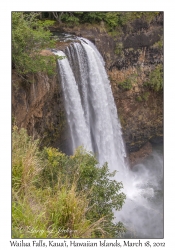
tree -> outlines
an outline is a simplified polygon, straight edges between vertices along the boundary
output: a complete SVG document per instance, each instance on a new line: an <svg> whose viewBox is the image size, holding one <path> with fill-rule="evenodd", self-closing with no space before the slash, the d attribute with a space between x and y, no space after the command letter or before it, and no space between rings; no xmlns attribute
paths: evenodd
<svg viewBox="0 0 175 250"><path fill-rule="evenodd" d="M76 151L73 156L67 156L54 148L44 148L43 153L43 159L45 159L45 168L42 170L40 182L43 188L48 186L54 189L58 182L62 182L62 186L69 182L70 188L75 181L76 183L76 189L77 193L86 192L89 203L87 210L86 217L92 224L104 217L103 225L101 225L101 229L103 230L103 234L107 237L112 238L118 237L126 230L121 222L117 223L113 222L114 216L114 210L119 210L121 209L126 197L124 193L120 191L123 187L122 182L117 182L114 178L116 171L110 173L107 162L103 166L99 166L98 162L96 158L92 153L88 152L83 148L79 147ZM102 232L97 230L93 236L98 238L102 236Z"/></svg>
<svg viewBox="0 0 175 250"><path fill-rule="evenodd" d="M53 12L53 15L55 19L60 23L58 24L62 24L61 18L63 14L63 12Z"/></svg>
<svg viewBox="0 0 175 250"><path fill-rule="evenodd" d="M28 12L30 13L22 12L12 12L12 65L16 70L19 76L24 76L29 73L33 73L42 72L51 75L55 73L56 59L57 58L54 54L50 53L50 55L45 56L41 54L42 49L53 48L55 44L55 40L51 39L52 34L47 27L53 25L54 21L47 20L43 21L44 20L39 20L40 14L39 12Z"/></svg>
<svg viewBox="0 0 175 250"><path fill-rule="evenodd" d="M163 66L162 64L158 64L149 74L147 82L144 83L144 86L146 86L152 89L157 92L163 90Z"/></svg>

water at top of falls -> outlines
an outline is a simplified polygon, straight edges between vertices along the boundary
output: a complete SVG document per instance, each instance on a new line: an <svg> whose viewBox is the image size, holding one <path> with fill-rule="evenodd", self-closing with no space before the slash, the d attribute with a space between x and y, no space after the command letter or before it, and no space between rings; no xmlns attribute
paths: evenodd
<svg viewBox="0 0 175 250"><path fill-rule="evenodd" d="M116 221L122 221L128 229L130 226L139 233L139 236L149 238L153 237L160 238L163 234L162 209L162 201L157 206L155 201L157 193L161 193L162 186L160 181L162 177L162 158L158 155L154 154L151 162L139 165L139 171L134 172L129 169L125 161L126 155L120 122L118 118L117 111L108 77L105 68L104 60L93 43L83 38L78 38L79 42L78 41L66 48L65 53L61 51L57 51L57 55L66 56L66 58L58 61L59 74L63 90L67 119L69 126L71 138L71 144L72 154L78 146L83 145L88 151L92 151L98 158L100 165L107 161L110 171L117 170L117 173L115 177L117 181L122 181L124 188L123 192L127 195L126 201L121 211L115 211Z"/></svg>

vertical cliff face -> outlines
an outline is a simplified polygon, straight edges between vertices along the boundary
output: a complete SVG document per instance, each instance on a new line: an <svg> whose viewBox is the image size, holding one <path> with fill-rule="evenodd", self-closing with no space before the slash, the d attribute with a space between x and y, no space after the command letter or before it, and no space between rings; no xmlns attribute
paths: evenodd
<svg viewBox="0 0 175 250"><path fill-rule="evenodd" d="M64 149L64 145L66 145L66 138L65 133L67 125L64 110L64 105L62 95L62 91L60 85L58 81L58 76L56 75L50 79L47 75L38 74L34 77L29 75L27 80L31 82L27 84L25 83L27 82L17 76L16 75L14 70L12 77L13 82L12 99L12 115L15 122L18 127L22 127L26 128L29 134L34 138L40 138L41 144L42 145L57 147Z"/></svg>
<svg viewBox="0 0 175 250"><path fill-rule="evenodd" d="M162 69L163 61L163 15L160 15L150 23L149 23L144 20L136 20L130 25L123 28L123 34L117 42L116 49L117 55L112 55L112 51L110 54L111 62L108 66L108 73L111 80L113 91L121 121L125 140L129 152L138 151L147 141L158 142L162 141L163 135L163 92L150 87L145 83L149 82L152 84L154 80L151 76L154 74L155 78L159 78L159 74L155 73L158 67Z"/></svg>
<svg viewBox="0 0 175 250"><path fill-rule="evenodd" d="M163 58L163 14L161 13L150 22L143 19L137 19L121 28L118 32L111 35L105 28L103 22L99 25L81 25L72 27L58 26L53 28L54 31L63 31L87 38L95 44L105 60L107 73L110 79L114 96L123 130L123 134L128 152L133 152L137 151L149 142L158 142L162 141L163 135L163 94L162 90L156 91L148 85L152 79L151 77L158 67L162 70ZM51 145L63 149L67 144L65 132L67 127L66 122L61 87L56 75L52 78L42 75L38 75L33 78L29 77L31 83L27 85L20 79L16 76L14 71L12 77L13 84L12 101L12 113L18 126L27 128L29 134L35 138L40 137L43 145ZM64 49L63 43L59 43L58 48Z"/></svg>

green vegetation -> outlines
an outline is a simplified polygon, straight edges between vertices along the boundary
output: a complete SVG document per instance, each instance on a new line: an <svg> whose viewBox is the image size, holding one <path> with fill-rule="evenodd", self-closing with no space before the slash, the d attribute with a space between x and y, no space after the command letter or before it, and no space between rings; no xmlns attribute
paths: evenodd
<svg viewBox="0 0 175 250"><path fill-rule="evenodd" d="M136 101L140 102L144 101L143 100L141 96L137 96L136 99Z"/></svg>
<svg viewBox="0 0 175 250"><path fill-rule="evenodd" d="M127 78L123 81L118 83L119 88L120 88L125 91L132 89L133 85L137 82L137 76L139 76L135 73L132 74Z"/></svg>
<svg viewBox="0 0 175 250"><path fill-rule="evenodd" d="M111 34L115 34L114 30L118 33L121 27L128 24L133 21L137 19L143 18L145 21L150 22L160 13L158 12L144 12L138 11L140 12L54 12L52 13L54 18L61 24L61 23L65 23L69 25L77 25L83 23L89 23L93 24L96 23L98 24L102 22L106 25L106 27Z"/></svg>
<svg viewBox="0 0 175 250"><path fill-rule="evenodd" d="M116 45L115 52L117 55L121 55L123 47L123 44L121 43L117 43Z"/></svg>
<svg viewBox="0 0 175 250"><path fill-rule="evenodd" d="M163 66L162 64L158 64L155 68L155 69L150 72L148 78L148 79L144 84L144 86L146 86L152 89L157 92L160 91L162 91L163 87Z"/></svg>
<svg viewBox="0 0 175 250"><path fill-rule="evenodd" d="M143 100L146 101L148 100L150 93L148 92L144 92L142 96Z"/></svg>
<svg viewBox="0 0 175 250"><path fill-rule="evenodd" d="M30 73L34 74L38 72L46 73L49 75L55 74L56 60L57 56L53 55L49 55L45 56L41 54L42 49L53 48L55 44L54 40L51 39L51 33L48 28L49 26L53 25L54 21L50 21L48 20L42 21L38 19L38 13L31 12L27 13L21 12L12 12L12 64L13 68L15 68L17 73L24 78L26 74Z"/></svg>
<svg viewBox="0 0 175 250"><path fill-rule="evenodd" d="M143 101L147 101L149 97L150 93L148 92L144 92L143 94L136 97L136 101L141 102Z"/></svg>
<svg viewBox="0 0 175 250"><path fill-rule="evenodd" d="M47 16L50 18L55 19L60 23L65 23L69 25L77 25L83 23L97 24L102 23L105 25L108 31L111 35L115 35L121 32L121 27L128 24L132 21L138 18L143 18L151 20L160 12L42 12L12 12L12 65L14 69L16 69L17 74L27 81L26 75L31 74L35 74L39 72L49 74L47 75L51 76L55 74L56 58L62 59L63 58L51 54L46 55L42 54L42 49L50 49L55 47L55 42L52 38L52 34L49 30L49 27L54 25L55 20L48 20L43 16ZM115 52L117 54L121 54L122 46L118 45L117 44Z"/></svg>
<svg viewBox="0 0 175 250"><path fill-rule="evenodd" d="M131 79L128 78L123 81L118 83L119 88L121 88L123 90L130 90L132 87L132 83Z"/></svg>
<svg viewBox="0 0 175 250"><path fill-rule="evenodd" d="M122 184L110 178L115 175L115 172L110 173L106 163L100 168L96 159L91 153L87 152L81 147L77 149L74 155L68 156L54 148L46 147L43 150L39 149L39 140L34 140L28 136L25 129L20 130L14 125L12 136L12 237L15 238L106 238L114 238L119 237L125 230L123 223L113 223L114 216L113 209L120 210L125 200L125 195L121 192Z"/></svg>
<svg viewBox="0 0 175 250"><path fill-rule="evenodd" d="M153 48L162 49L163 47L163 37L161 37L159 41L152 45L154 46L152 46Z"/></svg>

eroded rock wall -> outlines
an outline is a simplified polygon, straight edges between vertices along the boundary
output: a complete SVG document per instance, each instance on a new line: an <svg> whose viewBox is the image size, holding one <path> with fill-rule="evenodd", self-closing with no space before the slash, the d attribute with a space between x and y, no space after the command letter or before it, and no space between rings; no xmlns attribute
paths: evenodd
<svg viewBox="0 0 175 250"><path fill-rule="evenodd" d="M47 75L39 74L35 76L28 76L28 81L31 82L27 84L25 80L15 75L15 71L13 71L12 79L13 83L12 96L12 115L15 121L15 124L20 128L22 127L27 129L28 133L34 138L40 138L40 142L42 146L49 146L58 147L64 150L65 145L67 145L66 136L67 125L65 116L64 107L64 101L62 96L62 92L60 84L58 81L58 76L56 75L50 79Z"/></svg>

